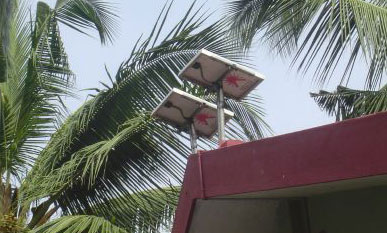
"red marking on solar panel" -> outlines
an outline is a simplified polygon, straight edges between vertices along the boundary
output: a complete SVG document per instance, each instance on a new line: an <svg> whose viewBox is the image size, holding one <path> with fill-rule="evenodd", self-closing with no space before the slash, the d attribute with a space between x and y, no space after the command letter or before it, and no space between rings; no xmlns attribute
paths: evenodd
<svg viewBox="0 0 387 233"><path fill-rule="evenodd" d="M199 124L208 125L208 121L206 120L210 119L215 118L215 117L205 113L199 113L201 114L197 114L195 117L195 118L198 122Z"/></svg>
<svg viewBox="0 0 387 233"><path fill-rule="evenodd" d="M246 80L235 75L229 75L231 76L228 76L225 78L225 82L229 85L236 86L234 87L239 87L239 83L237 82L242 81Z"/></svg>

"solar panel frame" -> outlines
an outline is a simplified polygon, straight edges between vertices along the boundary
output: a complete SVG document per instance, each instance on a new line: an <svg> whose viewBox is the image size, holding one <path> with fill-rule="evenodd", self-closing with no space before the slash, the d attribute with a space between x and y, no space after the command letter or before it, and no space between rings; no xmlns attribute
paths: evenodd
<svg viewBox="0 0 387 233"><path fill-rule="evenodd" d="M224 88L224 92L225 96L238 100L240 100L244 98L253 90L266 78L261 74L252 69L222 57L216 54L204 49L202 49L193 57L179 73L178 75L181 79L186 80L214 91L216 90L216 86L220 79L223 79L231 72L240 72L242 76L247 76L253 80L246 90L243 90L243 94L237 95L233 94L226 88ZM224 72L213 80L207 81L202 78L198 79L196 74L195 77L188 74L196 62L202 58L209 59L215 62L216 65L223 64L225 68ZM223 80L223 86L225 86Z"/></svg>
<svg viewBox="0 0 387 233"><path fill-rule="evenodd" d="M176 88L173 88L157 107L152 111L151 116L155 117L186 132L189 130L189 124L192 122L187 121L183 121L175 120L168 118L162 114L163 108L165 109L165 104L169 101L171 101L171 98L178 96L181 98L197 103L198 107L197 108L201 109L193 116L189 116L194 118L196 115L207 109L209 109L214 112L214 118L216 123L216 116L217 106L214 104L193 95L187 93ZM211 133L206 134L196 128L195 128L198 135L199 136L210 138L217 132L218 127L216 126L211 129ZM231 119L235 114L231 111L226 109L224 110L226 122ZM212 119L209 125L213 125Z"/></svg>

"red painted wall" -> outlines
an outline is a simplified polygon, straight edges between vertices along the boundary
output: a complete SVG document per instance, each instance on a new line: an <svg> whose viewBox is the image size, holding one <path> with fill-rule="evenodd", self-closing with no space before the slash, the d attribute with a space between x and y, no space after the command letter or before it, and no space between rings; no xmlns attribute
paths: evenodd
<svg viewBox="0 0 387 233"><path fill-rule="evenodd" d="M387 112L377 114L293 133L201 153L200 155L193 155L189 158L180 199L175 218L173 233L185 233L189 226L190 216L194 206L195 199L206 197L208 198L217 196L260 191L307 185L326 182L384 174L387 174Z"/></svg>

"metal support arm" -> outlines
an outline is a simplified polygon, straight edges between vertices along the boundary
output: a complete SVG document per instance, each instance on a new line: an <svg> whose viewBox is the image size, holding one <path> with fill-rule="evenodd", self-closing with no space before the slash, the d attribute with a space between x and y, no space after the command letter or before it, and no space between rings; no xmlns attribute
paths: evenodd
<svg viewBox="0 0 387 233"><path fill-rule="evenodd" d="M197 136L196 131L194 125L193 121L192 123L191 121L189 132L190 132L190 136L191 148L192 154L196 154L197 152Z"/></svg>
<svg viewBox="0 0 387 233"><path fill-rule="evenodd" d="M219 144L220 144L224 141L225 135L225 127L224 108L224 94L223 89L222 82L219 82L217 97L217 122L218 132Z"/></svg>

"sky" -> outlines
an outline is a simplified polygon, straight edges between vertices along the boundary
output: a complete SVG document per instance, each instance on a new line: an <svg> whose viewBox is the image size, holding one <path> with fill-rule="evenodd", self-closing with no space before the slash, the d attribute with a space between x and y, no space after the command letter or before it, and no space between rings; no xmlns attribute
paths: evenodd
<svg viewBox="0 0 387 233"><path fill-rule="evenodd" d="M65 102L73 112L86 100L88 92L81 89L98 87L103 88L99 81L110 83L104 67L106 65L110 73L114 75L118 67L129 55L132 48L137 40L142 34L147 35L150 31L160 11L165 3L165 0L144 0L140 1L118 0L111 0L118 9L117 13L120 17L119 24L119 33L112 45L101 46L97 37L92 38L78 33L62 25L61 32L66 50L68 54L71 67L76 76L79 99L66 99ZM298 74L296 69L290 67L291 58L281 58L271 51L262 43L256 41L251 53L252 58L251 62L256 70L265 75L266 79L255 91L264 99L264 106L266 113L266 120L276 135L297 131L334 122L334 118L326 116L309 96L309 92L318 91L320 87L312 85L311 76ZM186 11L191 3L191 0L175 0L171 13L166 25L172 27ZM205 2L199 0L199 5L204 2L204 9L214 12L207 22L211 23L220 18L224 12L224 0L209 0ZM366 70L360 67L355 70L351 87L361 88L363 83L357 78L366 74ZM328 90L334 89L338 82L330 82L329 85L322 87ZM55 4L55 0L46 0L51 5Z"/></svg>

